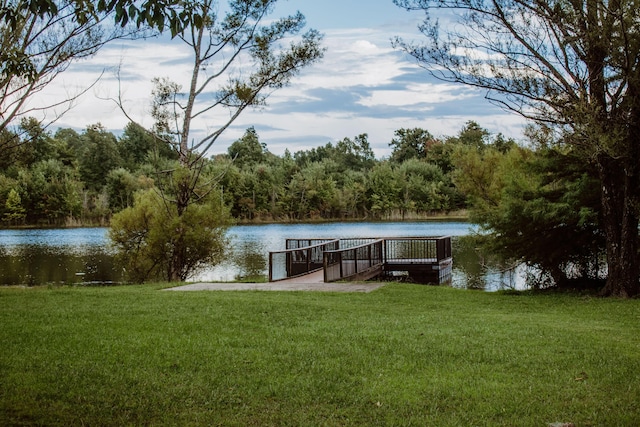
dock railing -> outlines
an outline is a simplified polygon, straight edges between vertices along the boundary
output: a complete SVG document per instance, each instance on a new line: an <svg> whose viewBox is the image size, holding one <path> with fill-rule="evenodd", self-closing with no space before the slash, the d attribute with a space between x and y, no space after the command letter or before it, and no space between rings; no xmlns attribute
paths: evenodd
<svg viewBox="0 0 640 427"><path fill-rule="evenodd" d="M442 237L396 237L374 238L332 239L286 239L286 250L269 253L269 281L277 281L299 276L319 270L324 268L324 282L333 282L341 280L367 280L381 274L387 274L395 272L405 272L410 278L421 283L443 283L450 280L452 269L451 236Z"/></svg>
<svg viewBox="0 0 640 427"><path fill-rule="evenodd" d="M286 244L286 250L269 253L269 282L282 280L306 274L323 268L323 253L328 250L334 250L339 248L339 239L287 239Z"/></svg>
<svg viewBox="0 0 640 427"><path fill-rule="evenodd" d="M451 236L445 236L443 237L393 237L385 238L385 263L392 264L396 263L405 264L426 264L440 261L451 257Z"/></svg>
<svg viewBox="0 0 640 427"><path fill-rule="evenodd" d="M399 272L406 272L411 280L420 283L435 283L439 284L451 282L452 276L452 267L451 236L441 237L415 237L385 238L385 274L392 274Z"/></svg>
<svg viewBox="0 0 640 427"><path fill-rule="evenodd" d="M407 271L415 277L419 277L434 280L433 274L444 276L450 273L451 259L451 236L443 237L389 237L381 239L342 239L340 243L341 249L326 251L324 255L324 282L330 282L344 280L366 280L384 272L397 271Z"/></svg>
<svg viewBox="0 0 640 427"><path fill-rule="evenodd" d="M379 239L375 240L369 239L363 239L370 242L341 249L332 250L324 252L324 282L332 282L340 280L365 280L380 274L384 262L383 247L384 239Z"/></svg>

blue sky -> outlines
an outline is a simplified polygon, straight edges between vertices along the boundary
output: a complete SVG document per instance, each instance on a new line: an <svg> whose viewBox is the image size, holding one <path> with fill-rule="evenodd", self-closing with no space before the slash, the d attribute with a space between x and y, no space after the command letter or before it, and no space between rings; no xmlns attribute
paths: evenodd
<svg viewBox="0 0 640 427"><path fill-rule="evenodd" d="M485 100L481 91L436 80L410 58L391 47L391 38L398 35L408 40L423 40L416 27L422 16L417 12L408 12L395 6L391 0L281 0L274 17L300 10L307 17L307 26L323 33L327 51L322 61L306 69L292 81L290 86L276 92L269 97L268 106L257 111L246 111L212 148L211 154L222 153L250 126L254 126L261 140L271 152L280 155L287 149L291 152L312 148L366 132L377 157L389 156L389 144L396 129L419 127L426 129L436 136L455 135L468 120L474 120L491 132L520 138L523 121L519 117L501 110ZM70 127L81 129L87 125L99 122L117 134L127 124L126 117L105 98L117 96L118 82L113 73L114 66L121 63L121 85L128 112L144 125L152 125L148 113L152 78L167 76L186 85L189 74L189 57L180 44L163 40L117 42L107 46L93 59L73 65L64 73L50 92L55 97L88 84L104 69L104 74L99 83L80 100L75 108L63 116L54 127ZM196 125L195 138L209 127L206 122Z"/></svg>

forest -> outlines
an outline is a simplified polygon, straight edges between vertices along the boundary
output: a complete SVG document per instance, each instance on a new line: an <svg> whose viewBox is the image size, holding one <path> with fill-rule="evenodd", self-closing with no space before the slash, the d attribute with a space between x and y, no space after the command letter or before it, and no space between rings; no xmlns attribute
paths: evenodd
<svg viewBox="0 0 640 427"><path fill-rule="evenodd" d="M454 136L436 138L424 129L399 129L390 143L392 153L389 158L376 159L366 134L350 137L315 148L277 155L271 153L254 128L247 129L244 135L230 146L227 153L207 158L202 171L211 181L236 222L423 218L430 215L462 210L467 207L467 197L455 183L454 155L462 147L499 147L504 151L516 143L499 135L493 136L476 122L469 122ZM171 169L178 157L171 146L131 122L119 137L97 124L88 126L81 133L68 128L50 132L43 129L35 119L23 119L21 123L21 144L8 152L0 166L0 215L4 226L53 226L108 225L113 214L133 205L135 192L161 185L163 178L162 171ZM5 135L8 140L17 135Z"/></svg>

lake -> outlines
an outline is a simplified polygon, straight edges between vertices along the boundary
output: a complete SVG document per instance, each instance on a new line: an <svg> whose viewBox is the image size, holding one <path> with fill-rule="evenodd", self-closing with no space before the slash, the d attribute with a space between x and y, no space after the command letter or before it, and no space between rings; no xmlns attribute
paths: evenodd
<svg viewBox="0 0 640 427"><path fill-rule="evenodd" d="M523 272L518 269L504 272L498 267L487 265L477 250L458 238L473 233L474 225L464 222L438 221L416 222L346 222L311 224L284 224L242 225L230 227L228 234L231 250L222 264L197 274L189 281L232 281L242 277L268 274L268 252L285 249L285 238L329 238L436 236L448 235L454 237L453 242L454 267L452 285L456 287L484 289L490 291L505 288L520 288L524 286ZM0 230L0 283L6 285L35 285L51 283L113 283L123 281L122 271L114 263L113 252L109 246L108 228L76 228L63 229Z"/></svg>

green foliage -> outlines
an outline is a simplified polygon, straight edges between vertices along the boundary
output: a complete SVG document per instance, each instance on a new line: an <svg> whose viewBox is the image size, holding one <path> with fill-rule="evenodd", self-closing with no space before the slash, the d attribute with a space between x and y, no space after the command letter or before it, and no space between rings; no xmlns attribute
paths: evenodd
<svg viewBox="0 0 640 427"><path fill-rule="evenodd" d="M224 237L228 220L228 214L215 196L201 203L191 203L179 216L176 206L165 199L155 189L137 193L134 205L125 209L113 216L109 234L114 246L117 250L117 258L122 264L130 280L140 282L154 279L167 280L185 280L198 269L218 263L223 258L226 241ZM177 257L182 263L176 264Z"/></svg>
<svg viewBox="0 0 640 427"><path fill-rule="evenodd" d="M472 2L461 0L394 0L395 4L406 9L427 13L419 29L426 38L426 44L407 42L396 36L393 44L411 55L436 78L485 90L488 99L559 135L559 144L570 147L573 156L580 160L584 171L595 165L602 206L600 225L606 239L607 281L602 295L633 297L640 295L640 208L640 173L638 136L640 132L640 67L630 66L640 55L640 23L637 0L569 2L510 1ZM452 18L445 25L431 13L443 13ZM476 132L473 141L483 137ZM504 153L509 147L505 145L500 149Z"/></svg>
<svg viewBox="0 0 640 427"><path fill-rule="evenodd" d="M48 224L57 224L69 217L79 216L81 210L80 189L81 185L74 170L65 167L59 160L45 160L34 164L30 169L21 169L18 173L17 188L27 213L26 221L31 224L43 223Z"/></svg>
<svg viewBox="0 0 640 427"><path fill-rule="evenodd" d="M108 174L106 182L106 191L111 209L116 212L133 205L135 192L142 189L150 189L153 185L153 181L144 176L137 177L124 168L111 169Z"/></svg>
<svg viewBox="0 0 640 427"><path fill-rule="evenodd" d="M357 136L353 139L345 138L337 142L335 149L336 152L334 160L345 170L353 170L357 171L370 169L373 165L375 161L375 156L368 141L368 135L365 133Z"/></svg>
<svg viewBox="0 0 640 427"><path fill-rule="evenodd" d="M254 127L249 127L242 137L230 145L228 149L228 154L229 156L239 168L252 167L265 161L268 152L266 148L266 144L260 142L258 135Z"/></svg>
<svg viewBox="0 0 640 427"><path fill-rule="evenodd" d="M449 141L464 146L474 148L481 151L485 146L489 145L489 140L490 134L487 130L483 128L475 121L468 121L455 138Z"/></svg>
<svg viewBox="0 0 640 427"><path fill-rule="evenodd" d="M166 160L177 160L178 157L176 151L163 139L156 136L137 124L131 122L126 125L122 137L117 141L118 152L124 167L131 172L135 172L142 166L147 165L151 165L160 170L162 167L161 163Z"/></svg>
<svg viewBox="0 0 640 427"><path fill-rule="evenodd" d="M111 170L115 169L121 165L121 159L119 155L117 141L113 134L107 131L99 124L88 127L81 137L82 143L79 166L79 171L82 178L88 189L98 191L106 184L108 175Z"/></svg>
<svg viewBox="0 0 640 427"><path fill-rule="evenodd" d="M436 142L435 138L427 131L419 128L407 129L402 128L394 132L395 137L389 144L393 149L390 159L393 162L401 163L410 159L425 159L430 150L430 146Z"/></svg>
<svg viewBox="0 0 640 427"><path fill-rule="evenodd" d="M471 208L470 214L473 221L479 223L487 234L482 237L489 252L501 255L504 259L522 261L539 268L543 272L539 282L531 285L547 285L564 286L573 283L573 279L580 279L582 286L587 286L601 278L604 242L603 234L599 221L599 189L596 171L585 167L572 152L542 147L535 151L515 147L504 153L490 146L481 150L468 146L457 150L455 157L456 171L454 177L456 184L467 195Z"/></svg>
<svg viewBox="0 0 640 427"><path fill-rule="evenodd" d="M5 207L4 220L10 224L18 224L23 222L26 217L26 209L22 205L22 201L19 194L16 190L12 188L9 193L6 199Z"/></svg>
<svg viewBox="0 0 640 427"><path fill-rule="evenodd" d="M0 217L7 213L7 197L12 188L17 192L26 211L25 224L63 224L67 219L86 224L108 224L112 214L133 205L135 191L156 187L165 193L169 201L177 202L192 196L197 201L214 188L235 219L250 221L272 221L371 218L395 218L427 215L434 212L464 209L465 199L452 182L452 156L457 147L462 146L455 137L430 141L424 158L411 158L402 162L375 159L366 134L302 151L277 156L271 153L254 128L248 128L244 136L230 146L228 153L209 160L187 157L188 162L194 161L192 173L173 173L180 168L176 146L135 124L129 124L120 139L99 125L89 126L80 133L72 129L60 129L52 136L35 121L24 121L26 132L21 136L30 138L7 152L6 167L0 169ZM423 136L429 133L415 128L410 133Z"/></svg>

